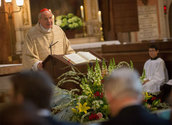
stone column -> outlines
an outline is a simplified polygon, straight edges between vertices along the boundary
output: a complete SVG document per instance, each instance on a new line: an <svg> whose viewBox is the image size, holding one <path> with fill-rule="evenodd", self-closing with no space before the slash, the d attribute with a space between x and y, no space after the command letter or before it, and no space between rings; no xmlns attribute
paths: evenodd
<svg viewBox="0 0 172 125"><path fill-rule="evenodd" d="M99 37L100 33L100 26L98 20L98 9L99 11L98 4L98 0L84 0L84 4L85 12L86 19L87 33L88 36L95 36Z"/></svg>
<svg viewBox="0 0 172 125"><path fill-rule="evenodd" d="M16 34L16 54L17 54L21 55L22 53L22 44L25 38L25 35L28 29L32 26L31 21L30 6L30 1L28 0L24 0L24 4L22 8L21 12L15 13L14 16L14 22ZM17 8L17 5L15 4L12 5L14 6L12 7Z"/></svg>

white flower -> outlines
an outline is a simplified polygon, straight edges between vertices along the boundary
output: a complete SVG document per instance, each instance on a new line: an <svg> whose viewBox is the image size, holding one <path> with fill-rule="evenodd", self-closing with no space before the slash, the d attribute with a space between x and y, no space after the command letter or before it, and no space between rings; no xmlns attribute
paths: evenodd
<svg viewBox="0 0 172 125"><path fill-rule="evenodd" d="M56 20L56 25L60 26L62 22L61 20Z"/></svg>
<svg viewBox="0 0 172 125"><path fill-rule="evenodd" d="M96 100L92 102L92 108L95 110L101 107L99 106L103 104L103 101L101 100Z"/></svg>

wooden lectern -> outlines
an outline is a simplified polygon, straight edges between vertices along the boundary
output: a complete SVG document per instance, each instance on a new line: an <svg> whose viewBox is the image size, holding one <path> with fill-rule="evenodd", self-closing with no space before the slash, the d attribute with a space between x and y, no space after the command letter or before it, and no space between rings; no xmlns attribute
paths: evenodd
<svg viewBox="0 0 172 125"><path fill-rule="evenodd" d="M56 83L57 82L59 81L56 79L64 73L72 69L70 68L73 67L77 68L80 72L85 73L87 73L88 66L88 63L85 63L73 65L73 64L69 62L64 58L62 57L65 55L49 55L43 62L43 67L46 72L48 72L48 73ZM67 83L61 86L58 87L65 89L70 90L73 88L80 88L79 86L73 83ZM92 54L102 60L103 58L96 54L92 52ZM90 63L89 64L91 66L95 64L95 62L94 62Z"/></svg>

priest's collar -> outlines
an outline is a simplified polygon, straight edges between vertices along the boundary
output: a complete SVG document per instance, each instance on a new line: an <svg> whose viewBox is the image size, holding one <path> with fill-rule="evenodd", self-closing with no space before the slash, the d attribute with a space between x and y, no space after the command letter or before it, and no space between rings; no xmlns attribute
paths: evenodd
<svg viewBox="0 0 172 125"><path fill-rule="evenodd" d="M154 58L151 58L151 60L155 60L159 58L158 56Z"/></svg>
<svg viewBox="0 0 172 125"><path fill-rule="evenodd" d="M46 29L40 24L39 23L41 30L43 30L43 31L48 33L51 32L52 28Z"/></svg>

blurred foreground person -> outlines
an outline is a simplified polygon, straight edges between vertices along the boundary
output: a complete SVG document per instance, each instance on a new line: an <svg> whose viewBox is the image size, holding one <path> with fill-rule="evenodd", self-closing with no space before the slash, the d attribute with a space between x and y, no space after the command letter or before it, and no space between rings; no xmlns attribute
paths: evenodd
<svg viewBox="0 0 172 125"><path fill-rule="evenodd" d="M45 72L41 71L26 71L18 73L17 74L11 77L12 84L11 93L11 100L13 103L22 104L26 102L31 102L38 108L37 113L40 116L47 120L49 124L54 125L60 124L64 124L65 123L58 122L53 119L51 115L50 108L50 104L53 92L53 88L54 86L52 81L48 75Z"/></svg>
<svg viewBox="0 0 172 125"><path fill-rule="evenodd" d="M104 125L130 125L168 125L171 123L170 122L159 118L152 114L151 114L141 105L143 97L142 96L142 87L138 74L134 71L130 69L125 68L121 68L113 71L111 75L106 79L104 84L105 94L111 113L112 118L108 121L101 123Z"/></svg>
<svg viewBox="0 0 172 125"><path fill-rule="evenodd" d="M37 115L35 111L37 109L34 106L29 103L29 104L24 103L26 104L23 105L13 104L5 106L0 112L0 125L49 125L43 118Z"/></svg>

